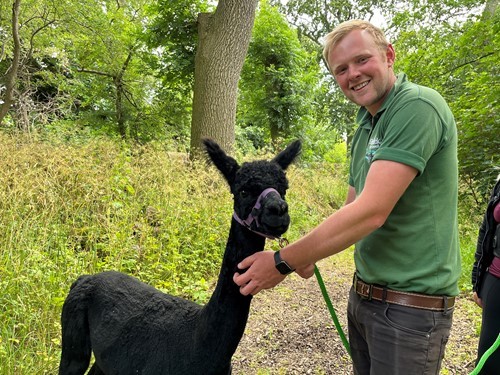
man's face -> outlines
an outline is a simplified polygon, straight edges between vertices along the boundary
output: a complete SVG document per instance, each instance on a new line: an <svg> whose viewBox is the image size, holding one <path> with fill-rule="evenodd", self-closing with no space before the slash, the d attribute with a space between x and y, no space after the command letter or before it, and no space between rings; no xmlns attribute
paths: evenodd
<svg viewBox="0 0 500 375"><path fill-rule="evenodd" d="M394 84L396 78L392 69L395 57L393 46L389 45L384 52L376 44L369 32L362 30L353 30L342 39L335 47L331 49L328 57L328 61L331 71L340 87L348 99L357 104L365 107L373 115L377 112Z"/></svg>

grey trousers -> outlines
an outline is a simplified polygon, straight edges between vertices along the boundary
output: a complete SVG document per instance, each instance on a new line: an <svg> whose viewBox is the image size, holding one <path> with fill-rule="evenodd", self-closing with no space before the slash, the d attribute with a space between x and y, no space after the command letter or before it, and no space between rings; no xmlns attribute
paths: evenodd
<svg viewBox="0 0 500 375"><path fill-rule="evenodd" d="M446 313L401 306L362 298L351 288L348 305L348 329L354 372L357 375L422 375L439 374L446 344L448 340L452 322L453 309L449 309Z"/></svg>

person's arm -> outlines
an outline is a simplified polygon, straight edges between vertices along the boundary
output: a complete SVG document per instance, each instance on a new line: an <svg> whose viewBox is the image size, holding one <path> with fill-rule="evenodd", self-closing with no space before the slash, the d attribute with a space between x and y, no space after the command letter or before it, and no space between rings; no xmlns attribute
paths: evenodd
<svg viewBox="0 0 500 375"><path fill-rule="evenodd" d="M477 281L479 270L480 262L483 257L483 244L486 232L487 222L487 214L485 214L481 225L479 229L478 237L476 243L475 260L472 268L471 277L472 284L474 292L478 292L476 289Z"/></svg>
<svg viewBox="0 0 500 375"><path fill-rule="evenodd" d="M367 176L364 189L356 199L354 189L350 186L346 205L330 216L305 236L281 250L281 257L293 268L300 269L341 251L347 248L384 224L387 218L397 202L416 175L418 170L405 164L384 160L376 160L371 166ZM272 288L285 278L275 269L273 256L273 252L258 252L243 260L239 265L240 270L248 268L243 274L236 273L233 278L236 284L240 286L240 292L244 295L255 294L264 289Z"/></svg>
<svg viewBox="0 0 500 375"><path fill-rule="evenodd" d="M487 216L485 215L483 221L480 227L477 242L475 256L475 261L473 264L471 275L472 280L473 294L473 299L479 307L483 308L482 300L479 296L479 292L477 289L477 282L479 271L480 263L480 259L482 259L483 253L483 249L482 245L486 231Z"/></svg>

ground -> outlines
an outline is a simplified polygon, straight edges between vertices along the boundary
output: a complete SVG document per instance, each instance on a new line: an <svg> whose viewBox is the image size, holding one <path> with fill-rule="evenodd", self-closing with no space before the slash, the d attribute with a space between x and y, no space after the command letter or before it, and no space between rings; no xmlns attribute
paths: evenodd
<svg viewBox="0 0 500 375"><path fill-rule="evenodd" d="M315 277L305 280L293 274L276 288L259 293L253 300L249 319L244 336L233 358L233 375L256 375L353 374L349 358L330 316ZM462 295L457 300L454 315L454 322L440 375L454 374L459 375L469 374L473 370L477 343L477 324L480 311L475 305L469 295ZM339 254L321 262L318 265L337 315L347 336L346 308L348 291L354 270L350 254Z"/></svg>

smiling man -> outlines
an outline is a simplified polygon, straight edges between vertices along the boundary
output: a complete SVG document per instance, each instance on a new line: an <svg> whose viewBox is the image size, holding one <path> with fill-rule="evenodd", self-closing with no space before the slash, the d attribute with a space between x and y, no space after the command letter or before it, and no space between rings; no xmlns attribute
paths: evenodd
<svg viewBox="0 0 500 375"><path fill-rule="evenodd" d="M341 89L348 99L357 104L364 107L373 115L378 111L396 80L392 67L395 59L395 53L393 47L382 39L377 41L368 29L354 29L349 33L349 37L345 37L338 41L332 40L335 44L335 48L328 49L324 56L330 65L330 69ZM332 39L339 38L341 34L330 34Z"/></svg>
<svg viewBox="0 0 500 375"><path fill-rule="evenodd" d="M460 274L460 261L457 224L457 196L458 186L456 125L452 113L443 98L434 90L409 82L405 74L395 75L393 68L396 55L393 47L386 39L382 31L366 21L353 20L340 25L325 37L324 56L336 81L346 97L360 106L357 118L358 127L352 142L348 193L345 205L322 222L308 234L274 254L270 252L257 253L241 262L239 268L249 270L233 277L242 294L253 294L276 285L289 273L294 271L304 278L312 276L314 262L339 252L355 244L354 256L356 271L349 297L348 312L349 337L355 374L377 375L396 374L438 374L451 327L455 297L458 293L457 281Z"/></svg>

